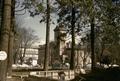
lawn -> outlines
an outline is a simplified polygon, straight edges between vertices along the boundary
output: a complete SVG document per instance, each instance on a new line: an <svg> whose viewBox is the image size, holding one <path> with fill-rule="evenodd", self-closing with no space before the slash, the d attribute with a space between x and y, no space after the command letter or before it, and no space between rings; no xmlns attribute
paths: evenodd
<svg viewBox="0 0 120 81"><path fill-rule="evenodd" d="M75 77L76 78L70 81L80 81L82 76L82 78L85 78L81 81L120 81L120 68L118 67L114 67L114 68L100 69L96 69L95 72L91 73L93 72L86 74L82 74L81 76L81 74Z"/></svg>

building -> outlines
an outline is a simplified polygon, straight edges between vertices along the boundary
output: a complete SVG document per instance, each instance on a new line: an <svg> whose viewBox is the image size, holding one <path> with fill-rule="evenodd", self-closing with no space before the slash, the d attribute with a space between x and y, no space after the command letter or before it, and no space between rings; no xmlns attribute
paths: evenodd
<svg viewBox="0 0 120 81"><path fill-rule="evenodd" d="M34 60L38 60L38 48L29 48L27 49L26 50L25 59L32 58Z"/></svg>
<svg viewBox="0 0 120 81"><path fill-rule="evenodd" d="M61 61L62 64L69 63L70 63L71 51L71 42L67 42L66 31L65 27L62 25L60 25L56 27L54 31L55 33L55 38L54 39L56 40L54 40L56 44L56 57L62 58ZM76 44L75 49L75 59L76 63L75 65L76 67L80 66L78 67L83 67L84 68L86 64L91 63L91 61L90 54L87 52L85 47L84 46L80 46Z"/></svg>
<svg viewBox="0 0 120 81"><path fill-rule="evenodd" d="M66 31L63 25L62 24L58 26L54 29L54 40L57 46L56 52L57 50L58 54L58 55L62 55L63 52L65 47L66 39Z"/></svg>
<svg viewBox="0 0 120 81"><path fill-rule="evenodd" d="M25 64L30 58L32 61L32 65L37 65L38 55L38 48L27 48L25 53L24 62ZM22 58L24 55L23 56L24 50L22 47L21 52L22 53L18 56L19 58L18 63L22 54Z"/></svg>
<svg viewBox="0 0 120 81"><path fill-rule="evenodd" d="M38 59L37 63L40 65L43 65L44 63L45 51L45 45L39 45L38 54Z"/></svg>
<svg viewBox="0 0 120 81"><path fill-rule="evenodd" d="M68 63L70 62L71 52L71 42L66 42L66 29L62 26L64 25L61 25L57 26L54 30L54 41L52 42L50 42L50 47L49 64L52 65L56 63L58 63L63 64ZM84 67L86 64L91 63L90 54L87 52L86 51L84 46L82 46L76 45L75 48L75 55L76 67L81 66L79 67ZM45 49L45 45L40 45L38 49L38 64L43 65L44 63ZM28 54L27 58L29 56Z"/></svg>
<svg viewBox="0 0 120 81"><path fill-rule="evenodd" d="M82 68L86 67L86 65L91 63L91 61L90 54L84 50L86 49L82 47L78 47L80 48L75 48L75 66L78 68ZM64 58L64 62L70 62L71 52L71 47L67 47L66 50L66 57Z"/></svg>

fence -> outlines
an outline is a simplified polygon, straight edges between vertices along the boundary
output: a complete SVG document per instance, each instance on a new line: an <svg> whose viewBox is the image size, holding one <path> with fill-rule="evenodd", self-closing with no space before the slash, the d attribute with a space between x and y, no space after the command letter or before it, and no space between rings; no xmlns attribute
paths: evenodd
<svg viewBox="0 0 120 81"><path fill-rule="evenodd" d="M65 73L65 80L69 80L74 78L75 76L75 71L73 70L53 70L51 71L42 71L30 72L31 77L32 76L43 77L48 77L54 79L59 79L59 77L58 73L62 71Z"/></svg>

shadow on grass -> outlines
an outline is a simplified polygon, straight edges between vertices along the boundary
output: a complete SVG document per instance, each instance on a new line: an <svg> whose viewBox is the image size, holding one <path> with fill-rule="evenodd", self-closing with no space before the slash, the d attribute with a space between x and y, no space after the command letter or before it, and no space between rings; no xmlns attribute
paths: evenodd
<svg viewBox="0 0 120 81"><path fill-rule="evenodd" d="M76 76L75 79L71 80L72 81L120 81L120 68L118 67L113 67L115 68L101 69L96 69L95 72L87 74L81 75ZM84 80L81 80L82 79Z"/></svg>

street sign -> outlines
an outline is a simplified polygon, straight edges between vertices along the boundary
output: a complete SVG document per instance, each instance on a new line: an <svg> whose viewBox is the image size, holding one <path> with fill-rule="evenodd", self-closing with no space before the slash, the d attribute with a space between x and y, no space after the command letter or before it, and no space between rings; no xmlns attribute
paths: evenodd
<svg viewBox="0 0 120 81"><path fill-rule="evenodd" d="M7 53L4 51L0 51L0 60L5 60L7 57Z"/></svg>

